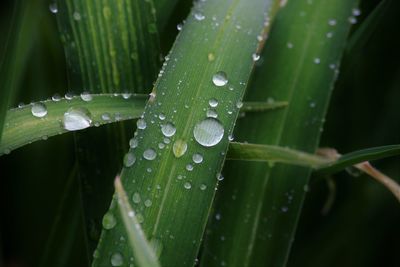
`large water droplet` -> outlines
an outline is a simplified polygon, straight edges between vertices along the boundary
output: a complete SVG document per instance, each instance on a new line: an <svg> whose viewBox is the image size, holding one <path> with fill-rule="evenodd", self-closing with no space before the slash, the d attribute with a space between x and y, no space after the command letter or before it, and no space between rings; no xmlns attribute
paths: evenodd
<svg viewBox="0 0 400 267"><path fill-rule="evenodd" d="M193 153L192 159L194 163L199 164L203 161L203 156L201 154L197 153L195 153L194 155Z"/></svg>
<svg viewBox="0 0 400 267"><path fill-rule="evenodd" d="M141 118L141 120L140 118L137 122L137 128L140 129L145 129L147 126L147 124L145 120Z"/></svg>
<svg viewBox="0 0 400 267"><path fill-rule="evenodd" d="M112 213L108 212L103 216L102 224L104 229L109 230L115 227L115 226L117 222L115 217Z"/></svg>
<svg viewBox="0 0 400 267"><path fill-rule="evenodd" d="M85 108L83 108L71 107L68 111L64 113L63 119L62 122L64 129L69 130L67 131L72 131L84 129L90 127L92 122L90 112Z"/></svg>
<svg viewBox="0 0 400 267"><path fill-rule="evenodd" d="M31 108L31 112L33 116L40 118L41 118L47 115L47 108L45 104L43 103L34 103Z"/></svg>
<svg viewBox="0 0 400 267"><path fill-rule="evenodd" d="M187 144L184 140L178 139L180 140L175 141L173 145L173 154L178 158L182 157L186 152L187 150Z"/></svg>
<svg viewBox="0 0 400 267"><path fill-rule="evenodd" d="M157 155L155 150L151 148L148 149L143 152L143 157L148 160L154 160L156 158L156 154Z"/></svg>
<svg viewBox="0 0 400 267"><path fill-rule="evenodd" d="M131 152L129 152L125 154L123 162L124 162L124 166L128 168L132 166L135 163L136 159L135 155Z"/></svg>
<svg viewBox="0 0 400 267"><path fill-rule="evenodd" d="M169 137L173 136L176 132L176 127L170 122L167 123L162 125L161 126L161 130L164 136Z"/></svg>
<svg viewBox="0 0 400 267"><path fill-rule="evenodd" d="M213 84L219 87L224 86L228 83L228 81L226 73L222 71L219 71L213 75L212 80Z"/></svg>
<svg viewBox="0 0 400 267"><path fill-rule="evenodd" d="M124 264L124 260L122 254L118 252L114 253L113 253L111 257L111 265L116 267L118 266L122 266Z"/></svg>
<svg viewBox="0 0 400 267"><path fill-rule="evenodd" d="M194 127L194 132L193 130L195 140L201 145L206 147L210 147L215 145L219 143L223 137L224 133L224 129L220 121L214 118L208 118L200 122Z"/></svg>

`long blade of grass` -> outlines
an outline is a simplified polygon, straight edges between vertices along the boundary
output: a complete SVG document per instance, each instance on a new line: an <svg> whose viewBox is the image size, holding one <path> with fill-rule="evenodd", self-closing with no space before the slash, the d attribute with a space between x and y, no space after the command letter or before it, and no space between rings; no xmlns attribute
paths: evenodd
<svg viewBox="0 0 400 267"><path fill-rule="evenodd" d="M126 99L122 95L106 94L100 95L90 95L90 101L84 100L79 95L68 99L62 98L56 100L48 100L12 109L8 111L2 140L0 144L0 155L9 153L13 150L30 143L40 140L46 140L52 136L72 131L72 129L67 126L74 122L70 120L66 127L66 119L71 118L68 114L75 112L86 112L87 118L86 124L74 129L79 130L92 126L98 126L128 119L137 118L142 114L147 99L147 95L133 95ZM77 123L80 117L75 117ZM41 110L46 113L40 113ZM33 113L37 114L34 117Z"/></svg>
<svg viewBox="0 0 400 267"><path fill-rule="evenodd" d="M256 73L254 83L250 88L246 100L261 100L272 98L283 100L289 103L286 108L265 114L248 114L245 119L240 120L235 135L239 141L283 146L313 153L317 147L333 83L338 71L338 66L350 26L349 19L357 1L316 0L312 1L287 1L286 5L278 15L263 53L264 63ZM285 266L293 239L310 172L309 168L296 167L278 164L274 166L263 163L236 162L226 166L224 183L215 208L216 215L210 224L201 262L201 266L219 266L223 264L227 266Z"/></svg>
<svg viewBox="0 0 400 267"><path fill-rule="evenodd" d="M143 229L152 242L159 244L160 250L160 263L164 266L192 266L196 258L217 183L216 175L220 172L228 144L228 135L232 132L235 121L239 111L238 104L241 100L254 63L251 55L260 49L268 27L264 28L265 12L270 8L269 16L276 11L276 6L271 7L272 1L260 1L234 0L236 1L209 1L196 3L173 47L161 76L156 83L152 98L146 106L143 119L138 121L139 130L136 135L138 146L126 155L125 167L121 175L121 180L135 210L139 211ZM108 265L112 256L119 252L127 263L132 256L130 247L125 243L120 241L120 237L126 234L120 218L115 212L115 205L112 204L108 213L115 215L117 223L114 227L104 229L98 248L99 257L94 260L94 266ZM219 118L207 118L206 113L213 105Z"/></svg>
<svg viewBox="0 0 400 267"><path fill-rule="evenodd" d="M116 192L118 199L118 205L122 218L132 249L134 255L137 260L139 267L156 267L160 266L155 252L146 238L144 233L129 202L129 199L123 187L119 177L117 177L115 181L115 186Z"/></svg>
<svg viewBox="0 0 400 267"><path fill-rule="evenodd" d="M72 131L65 128L64 120L70 111L87 111L90 116L88 118L90 121L81 128L74 129L74 131L82 130L90 127L94 127L126 120L135 119L139 118L143 112L148 95L116 94L94 94L90 95L74 96L67 99L63 98L54 98L58 100L48 100L34 103L9 110L6 117L2 140L0 143L0 156L9 153L13 150L36 141L45 140L53 136ZM267 103L269 102L245 102L240 109L241 112L261 112L286 106L286 102ZM42 108L47 113L42 117L35 117L32 112L36 109Z"/></svg>

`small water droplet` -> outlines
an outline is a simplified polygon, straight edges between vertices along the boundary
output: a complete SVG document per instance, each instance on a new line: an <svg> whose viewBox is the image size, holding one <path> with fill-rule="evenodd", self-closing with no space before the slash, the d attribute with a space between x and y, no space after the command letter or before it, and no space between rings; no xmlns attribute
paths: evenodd
<svg viewBox="0 0 400 267"><path fill-rule="evenodd" d="M165 144L163 143L159 143L158 146L160 149L164 149L165 148Z"/></svg>
<svg viewBox="0 0 400 267"><path fill-rule="evenodd" d="M80 21L81 20L81 16L79 12L75 11L73 14L73 19L77 21Z"/></svg>
<svg viewBox="0 0 400 267"><path fill-rule="evenodd" d="M178 25L177 23L177 30L180 31L182 30L183 26L180 22Z"/></svg>
<svg viewBox="0 0 400 267"><path fill-rule="evenodd" d="M213 84L219 87L224 86L228 83L228 81L226 73L222 71L219 71L213 75L212 80Z"/></svg>
<svg viewBox="0 0 400 267"><path fill-rule="evenodd" d="M37 102L39 103L34 103L31 108L31 112L33 116L40 118L41 118L47 115L47 108L45 104L43 103Z"/></svg>
<svg viewBox="0 0 400 267"><path fill-rule="evenodd" d="M335 26L337 23L338 22L334 19L329 19L328 21L328 25L333 26Z"/></svg>
<svg viewBox="0 0 400 267"><path fill-rule="evenodd" d="M72 107L66 111L64 114L62 122L64 129L69 130L67 131L72 131L84 129L90 127L92 122L90 113L86 108Z"/></svg>
<svg viewBox="0 0 400 267"><path fill-rule="evenodd" d="M208 103L209 103L210 107L217 107L218 105L218 100L214 98L211 98Z"/></svg>
<svg viewBox="0 0 400 267"><path fill-rule="evenodd" d="M361 14L361 10L358 8L353 8L352 10L352 14L355 16L360 16Z"/></svg>
<svg viewBox="0 0 400 267"><path fill-rule="evenodd" d="M243 102L239 101L236 103L236 107L239 109L242 108L243 104Z"/></svg>
<svg viewBox="0 0 400 267"><path fill-rule="evenodd" d="M256 53L253 53L252 56L253 61L255 62L259 60L260 59L260 55Z"/></svg>
<svg viewBox="0 0 400 267"><path fill-rule="evenodd" d="M49 8L50 12L54 14L58 13L58 7L57 2L53 2L49 4Z"/></svg>
<svg viewBox="0 0 400 267"><path fill-rule="evenodd" d="M114 228L117 222L115 217L112 213L108 212L103 216L102 222L103 228L107 230Z"/></svg>
<svg viewBox="0 0 400 267"><path fill-rule="evenodd" d="M163 141L165 144L169 144L170 143L170 139L165 137L163 140Z"/></svg>
<svg viewBox="0 0 400 267"><path fill-rule="evenodd" d="M137 204L141 202L141 198L139 193L137 192L136 192L132 195L132 199L133 203Z"/></svg>
<svg viewBox="0 0 400 267"><path fill-rule="evenodd" d="M355 24L357 23L357 18L353 16L350 16L348 19L349 23L354 25Z"/></svg>
<svg viewBox="0 0 400 267"><path fill-rule="evenodd" d="M333 36L333 32L327 32L326 35L327 38L332 38Z"/></svg>
<svg viewBox="0 0 400 267"><path fill-rule="evenodd" d="M176 127L170 122L167 123L162 125L161 126L161 130L162 132L165 137L169 137L173 136L176 132Z"/></svg>
<svg viewBox="0 0 400 267"><path fill-rule="evenodd" d="M287 48L291 49L295 46L290 42L288 42L287 44Z"/></svg>
<svg viewBox="0 0 400 267"><path fill-rule="evenodd" d="M70 100L72 100L74 97L73 93L66 93L65 95L65 99Z"/></svg>
<svg viewBox="0 0 400 267"><path fill-rule="evenodd" d="M320 64L321 61L320 58L314 58L313 62L316 64Z"/></svg>
<svg viewBox="0 0 400 267"><path fill-rule="evenodd" d="M124 260L122 254L118 252L114 253L113 253L111 257L111 265L116 267L118 266L122 266L124 264Z"/></svg>
<svg viewBox="0 0 400 267"><path fill-rule="evenodd" d="M199 13L196 12L194 15L195 19L199 21L201 21L205 19L205 16L203 14Z"/></svg>
<svg viewBox="0 0 400 267"><path fill-rule="evenodd" d="M135 163L136 159L135 155L131 152L129 152L125 154L123 162L124 162L124 166L128 168L132 166Z"/></svg>
<svg viewBox="0 0 400 267"><path fill-rule="evenodd" d="M154 160L156 158L156 154L157 155L155 150L151 148L148 149L143 152L143 157L147 160Z"/></svg>
<svg viewBox="0 0 400 267"><path fill-rule="evenodd" d="M282 208L281 206L281 211L285 213L288 211L288 207L287 206L283 206Z"/></svg>
<svg viewBox="0 0 400 267"><path fill-rule="evenodd" d="M220 173L219 172L216 176L217 180L220 181L224 180L224 178L222 174Z"/></svg>
<svg viewBox="0 0 400 267"><path fill-rule="evenodd" d="M101 115L102 120L106 121L110 121L111 119L111 115L109 113L105 113Z"/></svg>
<svg viewBox="0 0 400 267"><path fill-rule="evenodd" d="M60 101L61 100L61 96L59 94L55 94L52 96L52 100L56 102Z"/></svg>
<svg viewBox="0 0 400 267"><path fill-rule="evenodd" d="M140 129L146 129L147 125L146 121L142 118L140 119L138 119L137 124L137 128Z"/></svg>
<svg viewBox="0 0 400 267"><path fill-rule="evenodd" d="M224 133L224 129L220 121L214 118L208 118L200 122L194 127L194 132L193 130L195 140L201 145L207 147L215 146L216 145L222 140Z"/></svg>
<svg viewBox="0 0 400 267"><path fill-rule="evenodd" d="M136 148L138 146L138 142L137 138L133 137L135 138L131 138L129 142L129 146L132 148Z"/></svg>
<svg viewBox="0 0 400 267"><path fill-rule="evenodd" d="M164 113L160 113L158 117L159 117L160 120L165 120L166 117Z"/></svg>
<svg viewBox="0 0 400 267"><path fill-rule="evenodd" d="M93 97L90 93L85 91L86 92L82 92L80 96L82 100L88 102L92 100L93 98Z"/></svg>
<svg viewBox="0 0 400 267"><path fill-rule="evenodd" d="M205 184L201 184L200 186L200 190L204 191L207 187Z"/></svg>
<svg viewBox="0 0 400 267"><path fill-rule="evenodd" d="M173 154L178 158L182 157L186 152L188 147L186 142L184 140L180 139L176 141L175 141L173 145Z"/></svg>
<svg viewBox="0 0 400 267"><path fill-rule="evenodd" d="M184 188L188 190L191 189L191 183L187 182L184 183Z"/></svg>
<svg viewBox="0 0 400 267"><path fill-rule="evenodd" d="M230 141L230 142L234 140L234 136L231 134L232 135L228 135L228 141Z"/></svg>
<svg viewBox="0 0 400 267"><path fill-rule="evenodd" d="M194 155L193 153L192 159L194 163L198 164L202 163L203 159L203 156L201 154L197 153L195 153Z"/></svg>
<svg viewBox="0 0 400 267"><path fill-rule="evenodd" d="M150 207L152 205L152 201L150 199L146 199L148 200L145 200L144 204L146 207Z"/></svg>
<svg viewBox="0 0 400 267"><path fill-rule="evenodd" d="M188 171L192 171L194 167L193 166L192 164L187 164L186 167L187 172Z"/></svg>
<svg viewBox="0 0 400 267"><path fill-rule="evenodd" d="M124 99L128 99L133 95L130 93L122 93L122 98Z"/></svg>
<svg viewBox="0 0 400 267"><path fill-rule="evenodd" d="M217 112L213 109L208 109L206 113L206 116L210 118L217 118L218 116Z"/></svg>

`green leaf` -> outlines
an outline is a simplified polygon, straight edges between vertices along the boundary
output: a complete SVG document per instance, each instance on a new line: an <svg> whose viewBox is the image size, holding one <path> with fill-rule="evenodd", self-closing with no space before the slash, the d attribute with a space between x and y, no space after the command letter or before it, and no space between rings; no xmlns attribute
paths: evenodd
<svg viewBox="0 0 400 267"><path fill-rule="evenodd" d="M257 1L238 0L234 1L213 1L199 2L193 9L175 43L153 91L153 96L146 106L143 120L138 121L139 130L136 135L138 146L130 151L125 158L125 167L121 174L121 180L135 210L139 211L143 221L142 226L147 236L161 244L163 248L160 254L160 263L164 266L192 266L196 258L217 184L216 176L220 172L228 144L228 137L232 131L237 116L244 91L254 64L252 57L261 47L264 42L259 42L269 29L263 27L266 9L272 7L272 1L255 0ZM95 259L93 266L108 265L112 254L118 251L128 261L132 255L131 250L127 244L119 241L121 236L125 236L125 231L121 224L117 224L112 230L104 230L98 248L100 257ZM214 106L214 99L218 101L215 111L219 118L207 118L206 111ZM138 203L132 200L134 194L139 194L142 201ZM112 204L109 212L114 214L120 223L120 217L115 214L115 208ZM275 5L268 15L276 11Z"/></svg>
<svg viewBox="0 0 400 267"><path fill-rule="evenodd" d="M262 145L243 143L238 143L234 142L230 143L227 158L229 160L261 161L271 162L271 164L278 163L284 163L292 165L303 166L309 167L316 168L326 165L335 160L328 159L324 157L319 156L303 152L294 150L288 148L270 145Z"/></svg>
<svg viewBox="0 0 400 267"><path fill-rule="evenodd" d="M124 225L132 248L133 254L137 260L138 266L141 267L155 267L160 266L158 262L156 254L150 244L147 240L138 220L129 202L129 200L123 187L119 177L117 177L115 181L115 186L116 192L118 199L118 204Z"/></svg>
<svg viewBox="0 0 400 267"><path fill-rule="evenodd" d="M278 99L290 103L286 108L266 113L249 114L237 124L235 138L240 142L275 145L312 153L317 148L324 118L327 109L332 86L338 72L338 67L350 27L348 20L357 4L356 0L315 0L311 1L287 1L286 5L278 15L275 21L265 48L261 56L265 61L255 73L254 83L250 85L246 101L262 101L269 98ZM224 173L225 178L215 208L215 215L210 223L201 261L202 266L218 266L222 264L229 266L285 266L294 237L296 226L305 194L305 189L311 172L309 168L290 166L278 164L273 166L265 163L247 162L227 163ZM222 246L220 237L225 238Z"/></svg>
<svg viewBox="0 0 400 267"><path fill-rule="evenodd" d="M147 95L131 95L126 99L121 95L94 95L86 96L92 99L89 101L84 101L82 97L76 96L69 99L61 98L56 101L52 100L48 100L34 103L29 105L9 110L6 117L6 121L2 140L0 144L0 155L9 153L10 151L38 140L45 140L52 136L68 132L70 131L65 128L65 120L71 117L67 115L75 111L88 113L87 120L85 125L80 125L82 129L92 126L98 126L126 119L137 118L141 115L147 99ZM37 108L43 110L42 117L35 117L32 112ZM75 117L75 121L80 118Z"/></svg>
<svg viewBox="0 0 400 267"><path fill-rule="evenodd" d="M336 172L345 169L345 168L365 161L369 161L386 158L387 157L396 156L400 154L400 145L389 145L385 146L375 147L359 150L349 153L343 155L337 160L331 163L318 167L318 172L323 173L321 174Z"/></svg>

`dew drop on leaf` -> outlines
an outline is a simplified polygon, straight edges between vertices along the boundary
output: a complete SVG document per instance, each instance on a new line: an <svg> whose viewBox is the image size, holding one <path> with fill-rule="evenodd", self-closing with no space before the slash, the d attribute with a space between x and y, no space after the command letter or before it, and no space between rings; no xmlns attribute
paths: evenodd
<svg viewBox="0 0 400 267"><path fill-rule="evenodd" d="M206 113L206 116L210 118L217 118L218 116L217 112L213 109L208 109Z"/></svg>
<svg viewBox="0 0 400 267"><path fill-rule="evenodd" d="M103 113L101 116L102 120L105 121L110 121L111 119L111 115L108 113Z"/></svg>
<svg viewBox="0 0 400 267"><path fill-rule="evenodd" d="M146 121L145 120L141 118L141 120L140 118L137 122L137 128L140 129L146 129L147 125Z"/></svg>
<svg viewBox="0 0 400 267"><path fill-rule="evenodd" d="M132 148L136 148L138 146L138 142L137 138L133 137L134 138L131 138L129 142L129 146Z"/></svg>
<svg viewBox="0 0 400 267"><path fill-rule="evenodd" d="M135 163L136 159L135 155L131 152L129 152L125 154L123 162L124 162L124 166L128 168L132 166Z"/></svg>
<svg viewBox="0 0 400 267"><path fill-rule="evenodd" d="M220 121L214 118L208 118L204 120L196 124L196 125L193 132L195 140L201 145L207 147L209 147L217 145L222 139L224 134L224 129Z"/></svg>
<svg viewBox="0 0 400 267"><path fill-rule="evenodd" d="M253 61L255 62L259 60L260 59L260 55L256 53L253 53L252 56Z"/></svg>
<svg viewBox="0 0 400 267"><path fill-rule="evenodd" d="M50 12L54 14L58 13L58 7L56 2L53 2L49 4L49 8Z"/></svg>
<svg viewBox="0 0 400 267"><path fill-rule="evenodd" d="M31 112L33 116L40 118L41 118L47 115L47 108L45 104L43 103L34 103L31 108Z"/></svg>
<svg viewBox="0 0 400 267"><path fill-rule="evenodd" d="M153 202L149 199L147 199L144 203L145 206L147 207L151 207L152 203Z"/></svg>
<svg viewBox="0 0 400 267"><path fill-rule="evenodd" d="M147 160L154 160L156 158L156 154L157 155L155 150L151 148L147 149L143 152L143 157Z"/></svg>
<svg viewBox="0 0 400 267"><path fill-rule="evenodd" d="M202 163L203 159L203 156L201 154L197 153L195 153L194 155L193 153L192 159L194 163L198 164Z"/></svg>
<svg viewBox="0 0 400 267"><path fill-rule="evenodd" d="M118 266L122 266L124 264L124 260L122 254L118 252L114 253L113 253L111 257L111 265L116 267Z"/></svg>
<svg viewBox="0 0 400 267"><path fill-rule="evenodd" d="M173 154L178 158L182 157L186 152L188 147L186 142L184 140L180 139L176 141L175 141L173 145Z"/></svg>
<svg viewBox="0 0 400 267"><path fill-rule="evenodd" d="M217 107L218 105L218 100L214 98L211 98L208 103L209 103L210 107Z"/></svg>
<svg viewBox="0 0 400 267"><path fill-rule="evenodd" d="M162 125L161 126L161 130L162 132L165 137L169 137L173 136L176 132L176 127L170 122L167 123Z"/></svg>
<svg viewBox="0 0 400 267"><path fill-rule="evenodd" d="M92 100L93 98L93 97L90 93L85 91L86 92L82 92L80 96L82 100L88 102Z"/></svg>
<svg viewBox="0 0 400 267"><path fill-rule="evenodd" d="M199 13L196 12L194 15L194 16L197 21L201 21L205 19L205 16L203 14Z"/></svg>
<svg viewBox="0 0 400 267"><path fill-rule="evenodd" d="M188 190L191 189L191 183L187 182L184 183L184 188Z"/></svg>
<svg viewBox="0 0 400 267"><path fill-rule="evenodd" d="M193 166L192 164L187 164L186 167L187 172L188 171L192 171L194 167Z"/></svg>
<svg viewBox="0 0 400 267"><path fill-rule="evenodd" d="M225 72L221 71L219 71L213 75L212 80L213 84L219 87L225 86L228 82L227 76Z"/></svg>
<svg viewBox="0 0 400 267"><path fill-rule="evenodd" d="M204 191L207 187L205 184L201 184L200 186L200 190Z"/></svg>
<svg viewBox="0 0 400 267"><path fill-rule="evenodd" d="M109 230L115 227L115 226L117 222L115 217L112 213L108 212L103 216L102 224L104 229Z"/></svg>
<svg viewBox="0 0 400 267"><path fill-rule="evenodd" d="M132 195L132 199L133 203L137 204L141 202L141 198L139 193L137 192L136 192Z"/></svg>
<svg viewBox="0 0 400 267"><path fill-rule="evenodd" d="M62 120L63 128L69 131L74 131L84 129L90 127L92 122L90 112L85 108L81 108L71 107L71 108L66 111L68 112L65 112Z"/></svg>

